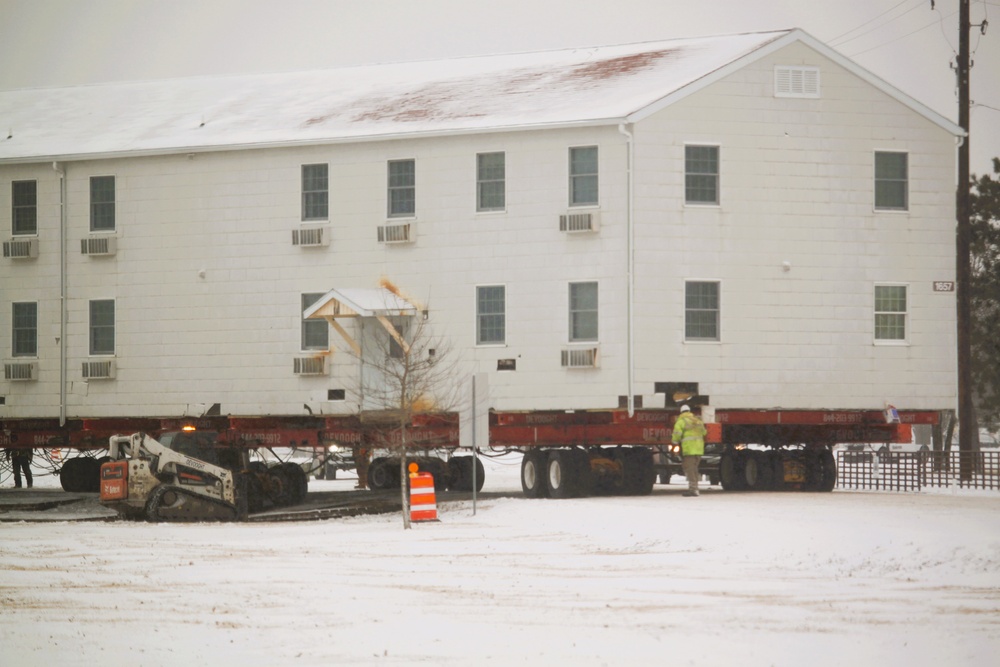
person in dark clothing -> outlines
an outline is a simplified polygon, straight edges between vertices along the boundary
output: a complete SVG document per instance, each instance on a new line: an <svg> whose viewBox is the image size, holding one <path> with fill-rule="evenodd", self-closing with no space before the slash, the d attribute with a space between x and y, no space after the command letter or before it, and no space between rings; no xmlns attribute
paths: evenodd
<svg viewBox="0 0 1000 667"><path fill-rule="evenodd" d="M14 479L14 487L18 488L22 487L21 472L23 471L27 487L31 488L33 484L33 480L30 466L33 453L31 448L9 448L5 451L7 460L11 461Z"/></svg>

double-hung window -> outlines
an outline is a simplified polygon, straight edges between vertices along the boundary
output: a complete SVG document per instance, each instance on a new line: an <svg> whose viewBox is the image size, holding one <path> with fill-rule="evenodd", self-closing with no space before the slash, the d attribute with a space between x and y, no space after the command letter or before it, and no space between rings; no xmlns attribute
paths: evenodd
<svg viewBox="0 0 1000 667"><path fill-rule="evenodd" d="M477 320L477 345L505 344L505 312L506 308L505 297L505 285L493 285L491 286L478 286L476 294Z"/></svg>
<svg viewBox="0 0 1000 667"><path fill-rule="evenodd" d="M97 232L114 231L116 227L116 189L114 176L95 176L90 178L90 231Z"/></svg>
<svg viewBox="0 0 1000 667"><path fill-rule="evenodd" d="M505 152L493 152L477 154L477 211L501 211L505 209Z"/></svg>
<svg viewBox="0 0 1000 667"><path fill-rule="evenodd" d="M720 204L720 190L719 183L720 179L719 146L712 146L686 145L685 150L685 202L689 204Z"/></svg>
<svg viewBox="0 0 1000 667"><path fill-rule="evenodd" d="M115 355L115 300L93 300L89 302L89 355Z"/></svg>
<svg viewBox="0 0 1000 667"><path fill-rule="evenodd" d="M301 174L302 182L302 221L328 220L329 189L328 170L328 164L309 164L302 166Z"/></svg>
<svg viewBox="0 0 1000 667"><path fill-rule="evenodd" d="M329 350L329 325L325 319L303 319L301 321L301 350ZM302 313L317 302L323 295L323 293L303 293L301 297L301 309Z"/></svg>
<svg viewBox="0 0 1000 667"><path fill-rule="evenodd" d="M594 146L569 148L570 198L570 206L585 206L598 204L599 183L598 178L598 147Z"/></svg>
<svg viewBox="0 0 1000 667"><path fill-rule="evenodd" d="M706 281L686 281L685 286L685 341L720 341L720 310L719 283Z"/></svg>
<svg viewBox="0 0 1000 667"><path fill-rule="evenodd" d="M37 303L33 302L12 303L12 353L14 357L32 357L37 356Z"/></svg>
<svg viewBox="0 0 1000 667"><path fill-rule="evenodd" d="M569 342L594 342L598 340L598 282L593 282L569 283Z"/></svg>
<svg viewBox="0 0 1000 667"><path fill-rule="evenodd" d="M37 233L37 182L33 180L27 181L12 181L12 235L32 235Z"/></svg>
<svg viewBox="0 0 1000 667"><path fill-rule="evenodd" d="M412 158L405 160L394 160L388 162L388 217L411 217L415 215L415 162Z"/></svg>
<svg viewBox="0 0 1000 667"><path fill-rule="evenodd" d="M907 287L902 285L876 285L874 293L874 336L876 341L906 341L907 302Z"/></svg>
<svg viewBox="0 0 1000 667"><path fill-rule="evenodd" d="M875 152L875 168L874 197L876 210L908 210L908 154L904 152Z"/></svg>

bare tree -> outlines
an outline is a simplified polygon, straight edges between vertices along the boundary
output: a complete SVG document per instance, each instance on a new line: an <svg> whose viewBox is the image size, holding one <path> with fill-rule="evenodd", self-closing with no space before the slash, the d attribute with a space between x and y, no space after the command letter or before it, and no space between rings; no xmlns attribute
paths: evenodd
<svg viewBox="0 0 1000 667"><path fill-rule="evenodd" d="M451 353L451 344L446 338L432 334L427 310L412 316L397 318L378 317L379 325L364 334L361 358L361 392L362 420L372 426L371 433L378 445L399 456L399 473L404 529L410 529L409 497L406 481L409 475L407 453L411 445L411 427L417 414L445 420L452 419L458 396L456 362Z"/></svg>

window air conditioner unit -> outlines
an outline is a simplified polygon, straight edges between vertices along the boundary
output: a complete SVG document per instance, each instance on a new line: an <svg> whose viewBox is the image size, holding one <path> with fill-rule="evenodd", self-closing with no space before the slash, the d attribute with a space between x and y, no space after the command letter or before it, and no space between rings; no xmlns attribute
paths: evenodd
<svg viewBox="0 0 1000 667"><path fill-rule="evenodd" d="M326 357L297 357L292 361L294 362L293 369L295 375L306 376L326 375Z"/></svg>
<svg viewBox="0 0 1000 667"><path fill-rule="evenodd" d="M594 232L598 230L599 226L599 219L597 213L569 213L564 215L559 215L559 223L560 231L571 233L590 232Z"/></svg>
<svg viewBox="0 0 1000 667"><path fill-rule="evenodd" d="M561 365L566 368L595 368L598 364L598 348L570 348L561 351Z"/></svg>
<svg viewBox="0 0 1000 667"><path fill-rule="evenodd" d="M13 381L33 381L38 379L38 366L37 362L6 362L4 365L4 376L6 380Z"/></svg>
<svg viewBox="0 0 1000 667"><path fill-rule="evenodd" d="M92 236L87 238L81 239L81 254L91 256L112 256L116 254L116 244L117 238L113 236Z"/></svg>
<svg viewBox="0 0 1000 667"><path fill-rule="evenodd" d="M82 367L82 377L86 380L113 379L116 371L114 359L96 360L83 362Z"/></svg>
<svg viewBox="0 0 1000 667"><path fill-rule="evenodd" d="M408 243L413 241L413 231L411 222L401 224L389 224L378 227L378 242L388 244Z"/></svg>
<svg viewBox="0 0 1000 667"><path fill-rule="evenodd" d="M19 259L36 258L38 255L38 238L13 238L3 243L3 256L6 258Z"/></svg>
<svg viewBox="0 0 1000 667"><path fill-rule="evenodd" d="M292 245L303 247L325 247L330 245L330 233L328 227L304 227L292 230Z"/></svg>

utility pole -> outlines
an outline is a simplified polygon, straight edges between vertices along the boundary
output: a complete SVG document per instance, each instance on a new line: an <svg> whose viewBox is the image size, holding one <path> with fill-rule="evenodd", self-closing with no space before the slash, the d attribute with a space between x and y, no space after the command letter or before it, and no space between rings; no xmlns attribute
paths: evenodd
<svg viewBox="0 0 1000 667"><path fill-rule="evenodd" d="M971 359L971 320L970 291L971 271L970 256L971 234L970 213L970 61L969 32L971 28L969 0L960 0L959 25L959 52L956 64L959 94L959 124L966 133L958 151L956 258L957 304L958 386L960 480L972 479L973 470L971 453L972 449L974 420L972 394Z"/></svg>

